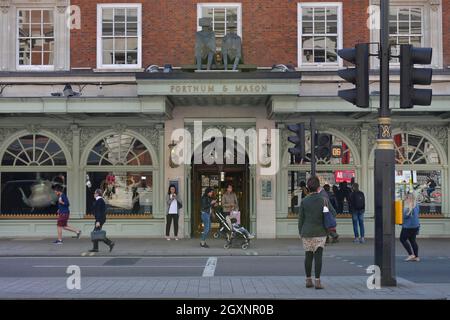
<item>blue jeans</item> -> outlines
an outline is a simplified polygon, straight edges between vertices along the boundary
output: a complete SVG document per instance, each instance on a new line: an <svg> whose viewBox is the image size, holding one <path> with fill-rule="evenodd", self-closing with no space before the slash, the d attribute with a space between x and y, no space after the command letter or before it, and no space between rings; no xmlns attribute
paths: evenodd
<svg viewBox="0 0 450 320"><path fill-rule="evenodd" d="M204 229L201 236L201 240L204 241L205 241L208 235L210 230L211 220L211 216L209 213L203 212L201 214L201 218L204 225Z"/></svg>
<svg viewBox="0 0 450 320"><path fill-rule="evenodd" d="M364 238L365 233L364 226L364 210L354 210L352 213L352 221L353 225L354 233L355 238L359 238L358 225L359 224L360 233L362 238Z"/></svg>

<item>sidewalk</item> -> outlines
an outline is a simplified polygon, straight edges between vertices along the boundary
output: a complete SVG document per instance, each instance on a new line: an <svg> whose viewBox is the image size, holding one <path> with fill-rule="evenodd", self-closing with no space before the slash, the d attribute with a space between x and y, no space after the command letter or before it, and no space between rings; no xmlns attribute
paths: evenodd
<svg viewBox="0 0 450 320"><path fill-rule="evenodd" d="M416 284L398 277L398 286L394 288L386 288L369 290L366 285L367 277L322 277L322 283L327 287L323 290L308 289L304 287L304 277L212 277L208 278L196 277L110 278L81 278L81 290L67 290L66 285L67 278L0 278L0 299L84 299L88 298L115 299L143 299L147 298L170 299L361 299L365 300L380 299L409 299L446 300L450 299L450 285L432 285Z"/></svg>
<svg viewBox="0 0 450 320"><path fill-rule="evenodd" d="M243 250L239 247L228 249L224 249L225 240L208 239L209 249L199 247L199 239L182 239L178 241L161 239L142 238L136 239L128 238L124 239L113 239L116 243L113 252L109 253L108 247L100 242L100 252L94 255L99 256L235 256L256 255L271 256L288 255L303 256L304 253L300 239L257 239L252 242L247 250ZM2 238L0 242L0 256L75 256L86 255L88 250L92 248L92 244L88 238L77 239L65 238L63 245L53 245L53 239L38 238L34 239L26 238L6 239ZM351 239L342 239L339 243L326 246L325 252L330 254L337 253L341 255L373 255L374 249L373 239L369 239L365 244L354 244ZM419 239L419 244L422 252L428 256L441 256L450 257L450 239ZM405 256L404 250L398 240L396 246L396 255Z"/></svg>

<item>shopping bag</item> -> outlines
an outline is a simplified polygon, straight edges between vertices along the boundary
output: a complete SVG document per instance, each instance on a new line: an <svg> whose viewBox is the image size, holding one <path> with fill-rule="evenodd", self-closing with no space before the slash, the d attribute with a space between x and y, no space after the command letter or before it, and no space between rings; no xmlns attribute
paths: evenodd
<svg viewBox="0 0 450 320"><path fill-rule="evenodd" d="M240 219L241 221L240 217L241 215L240 211L231 211L230 214L230 219L233 218L235 218L237 222L237 224L240 224Z"/></svg>

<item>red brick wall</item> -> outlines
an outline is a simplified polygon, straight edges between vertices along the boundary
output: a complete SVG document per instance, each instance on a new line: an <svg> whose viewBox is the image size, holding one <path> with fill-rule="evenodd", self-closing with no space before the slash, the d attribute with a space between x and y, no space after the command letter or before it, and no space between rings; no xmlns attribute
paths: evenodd
<svg viewBox="0 0 450 320"><path fill-rule="evenodd" d="M143 37L142 41L143 67L153 64L163 65L165 63L170 63L176 66L194 63L194 43L197 15L197 3L210 2L232 2L234 1L212 0L197 1L189 0L96 0L72 0L70 4L81 6L81 30L73 30L71 34L71 67L96 67L96 3L142 3ZM241 0L242 8L243 55L246 63L262 66L270 66L276 63L297 64L297 7L298 1L288 0ZM370 37L369 31L366 27L368 0L343 0L344 32L344 47L350 47L359 42L368 42ZM445 0L446 4L446 9L449 13L449 0ZM450 41L446 41L446 48L450 49ZM447 18L445 23L448 29L450 23ZM317 2L321 0L303 0L302 2L312 1Z"/></svg>

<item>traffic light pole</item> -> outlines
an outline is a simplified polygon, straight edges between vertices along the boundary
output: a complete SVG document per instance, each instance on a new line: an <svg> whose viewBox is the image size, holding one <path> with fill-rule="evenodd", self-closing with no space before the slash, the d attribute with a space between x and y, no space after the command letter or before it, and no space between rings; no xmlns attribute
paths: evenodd
<svg viewBox="0 0 450 320"><path fill-rule="evenodd" d="M395 159L394 146L391 127L391 113L389 107L389 61L390 57L389 38L389 0L381 0L381 11L380 50L379 54L380 62L380 102L378 126L377 146L375 152L375 260L375 264L381 268L381 286L396 286L395 255L395 217L394 212L395 190Z"/></svg>

